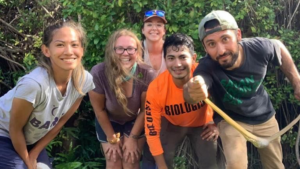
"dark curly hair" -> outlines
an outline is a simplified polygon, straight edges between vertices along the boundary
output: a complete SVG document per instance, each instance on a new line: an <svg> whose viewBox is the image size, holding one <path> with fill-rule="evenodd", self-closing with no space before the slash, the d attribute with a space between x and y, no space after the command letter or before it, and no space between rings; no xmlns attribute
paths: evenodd
<svg viewBox="0 0 300 169"><path fill-rule="evenodd" d="M171 46L174 51L179 51L182 46L186 46L191 54L192 56L195 53L194 48L194 43L192 38L185 34L181 33L176 33L171 35L166 38L163 46L164 56L165 59L167 53L167 49Z"/></svg>

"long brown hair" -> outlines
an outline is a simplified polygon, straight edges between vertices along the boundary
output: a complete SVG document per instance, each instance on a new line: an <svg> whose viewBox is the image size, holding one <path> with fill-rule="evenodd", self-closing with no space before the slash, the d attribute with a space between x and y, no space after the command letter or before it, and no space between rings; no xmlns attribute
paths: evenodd
<svg viewBox="0 0 300 169"><path fill-rule="evenodd" d="M128 73L127 71L123 69L119 61L119 57L118 54L116 54L114 50L115 44L118 38L122 36L128 36L132 38L136 41L137 47L137 52L136 50L137 57L137 61L138 63L142 62L142 53L143 51L142 46L140 41L135 34L131 31L127 29L122 29L113 33L110 37L106 46L105 51L105 61L104 59L105 67L105 73L108 80L109 85L114 92L116 96L118 102L123 108L124 112L128 115L133 115L133 111L132 113L127 107L127 99L121 86L123 82L123 77L127 77Z"/></svg>
<svg viewBox="0 0 300 169"><path fill-rule="evenodd" d="M73 21L68 21L66 22L61 21L49 26L44 30L43 35L43 45L49 47L50 43L51 43L56 30L57 30L64 27L69 27L77 31L77 34L80 40L82 46L85 51L85 49L87 44L86 39L86 34L84 29L80 24ZM81 62L77 65L77 66L72 72L72 76L71 80L74 87L79 93L83 95L82 89L85 79L85 71L83 66ZM45 68L49 74L49 75L53 77L53 71L50 58L43 56L39 58L38 66Z"/></svg>

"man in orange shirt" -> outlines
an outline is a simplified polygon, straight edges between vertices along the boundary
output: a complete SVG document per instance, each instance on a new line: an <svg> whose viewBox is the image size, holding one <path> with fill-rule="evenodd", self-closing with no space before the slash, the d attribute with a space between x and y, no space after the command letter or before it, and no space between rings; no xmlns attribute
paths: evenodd
<svg viewBox="0 0 300 169"><path fill-rule="evenodd" d="M217 168L216 155L217 145L216 140L219 134L216 126L213 121L213 109L207 105L202 101L195 104L189 104L184 101L183 94L183 86L191 78L197 64L195 63L196 55L194 49L193 40L187 35L177 33L166 38L163 46L165 63L168 70L159 75L156 79L151 82L147 91L146 102L145 125L146 138L152 154L159 169L173 169L173 159L175 155L176 148L181 144L185 136L188 136L191 141L191 146L195 152L198 164L200 169L213 169Z"/></svg>

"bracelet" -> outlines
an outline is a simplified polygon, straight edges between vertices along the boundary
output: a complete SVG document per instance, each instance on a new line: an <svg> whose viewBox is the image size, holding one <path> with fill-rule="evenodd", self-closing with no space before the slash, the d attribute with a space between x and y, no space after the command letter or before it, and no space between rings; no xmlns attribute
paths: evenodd
<svg viewBox="0 0 300 169"><path fill-rule="evenodd" d="M113 138L114 137L112 140L108 140L107 138L107 141L111 144L115 144L119 142L120 140L120 133L115 133L117 134L113 134Z"/></svg>
<svg viewBox="0 0 300 169"><path fill-rule="evenodd" d="M130 136L128 137L130 137L137 140L137 138L138 140L140 136L138 135L130 134Z"/></svg>

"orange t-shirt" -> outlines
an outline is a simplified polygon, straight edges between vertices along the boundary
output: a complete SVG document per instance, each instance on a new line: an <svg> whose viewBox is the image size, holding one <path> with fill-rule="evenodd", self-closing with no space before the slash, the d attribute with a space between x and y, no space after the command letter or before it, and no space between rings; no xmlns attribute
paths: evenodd
<svg viewBox="0 0 300 169"><path fill-rule="evenodd" d="M149 86L147 92L146 100L145 119L145 131L148 144L151 152L154 157L163 153L163 151L160 139L161 121L161 116L164 116L168 121L174 125L185 127L197 127L202 126L207 123L212 121L213 111L211 107L206 104L202 101L196 104L189 104L184 101L183 93L183 89L176 86L173 81L172 76L169 71L165 71L152 81ZM198 64L194 64L192 68L192 74Z"/></svg>

